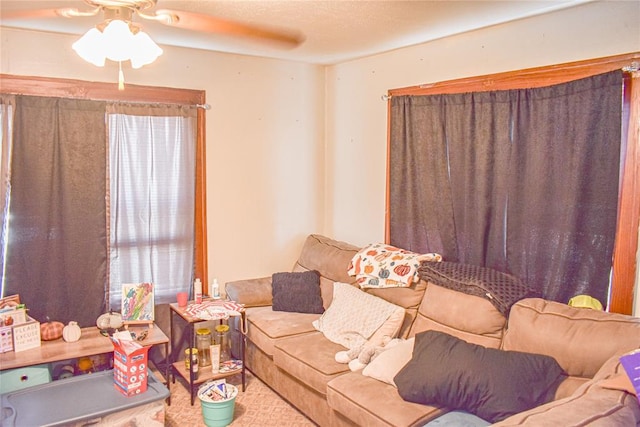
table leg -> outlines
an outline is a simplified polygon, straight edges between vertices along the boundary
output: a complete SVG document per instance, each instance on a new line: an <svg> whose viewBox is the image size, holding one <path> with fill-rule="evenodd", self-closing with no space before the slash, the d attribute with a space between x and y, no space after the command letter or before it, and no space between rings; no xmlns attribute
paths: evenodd
<svg viewBox="0 0 640 427"><path fill-rule="evenodd" d="M246 330L247 332L246 325L246 315L245 311L242 311L241 318L241 335L242 369L242 387L243 393L246 389L246 365L245 361L246 359L245 355L246 351Z"/></svg>
<svg viewBox="0 0 640 427"><path fill-rule="evenodd" d="M167 388L169 391L169 395L167 399L167 403L170 407L171 403L170 384L171 365L171 362L169 352L169 344L168 342L164 344L165 352L165 361L164 359L165 367L165 375Z"/></svg>
<svg viewBox="0 0 640 427"><path fill-rule="evenodd" d="M194 365L193 363L193 359L192 357L189 364L190 368L190 381L189 385L191 401L191 405L194 406L194 383L196 379L196 374L193 370ZM195 325L192 323L190 323L188 329L191 335L191 340L190 338L191 343L190 348L192 349L196 347L195 336ZM191 349L189 353L191 356Z"/></svg>

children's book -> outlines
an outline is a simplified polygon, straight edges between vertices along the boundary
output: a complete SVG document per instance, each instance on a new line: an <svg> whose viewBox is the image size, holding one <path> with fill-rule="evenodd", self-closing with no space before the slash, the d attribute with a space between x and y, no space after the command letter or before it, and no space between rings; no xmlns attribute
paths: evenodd
<svg viewBox="0 0 640 427"><path fill-rule="evenodd" d="M637 396L640 403L640 349L635 351L628 353L620 357L620 361L635 390Z"/></svg>

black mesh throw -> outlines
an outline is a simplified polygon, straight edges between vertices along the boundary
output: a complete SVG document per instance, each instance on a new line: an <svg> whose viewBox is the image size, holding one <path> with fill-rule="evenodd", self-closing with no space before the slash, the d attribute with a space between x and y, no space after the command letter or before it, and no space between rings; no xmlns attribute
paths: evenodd
<svg viewBox="0 0 640 427"><path fill-rule="evenodd" d="M422 262L418 270L420 278L443 287L488 299L501 313L507 316L512 305L519 300L528 297L541 297L540 293L528 287L523 281L516 277L493 269L469 264L450 262Z"/></svg>

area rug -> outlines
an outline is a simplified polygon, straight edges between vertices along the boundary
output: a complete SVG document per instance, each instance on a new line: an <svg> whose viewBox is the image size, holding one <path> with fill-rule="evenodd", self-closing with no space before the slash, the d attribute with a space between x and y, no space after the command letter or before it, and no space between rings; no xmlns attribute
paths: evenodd
<svg viewBox="0 0 640 427"><path fill-rule="evenodd" d="M260 426L265 427L273 426L284 427L299 427L316 426L312 422L251 373L247 371L246 378L246 388L245 392L239 391L236 401L233 422L229 425L236 427ZM190 396L187 388L183 382L177 380L171 386L171 405L165 404L166 411L165 416L165 426L174 427L181 427L185 426L196 427L206 426L203 420L200 403L197 396L193 406L190 405ZM228 382L238 386L241 391L241 376L235 376L228 379Z"/></svg>

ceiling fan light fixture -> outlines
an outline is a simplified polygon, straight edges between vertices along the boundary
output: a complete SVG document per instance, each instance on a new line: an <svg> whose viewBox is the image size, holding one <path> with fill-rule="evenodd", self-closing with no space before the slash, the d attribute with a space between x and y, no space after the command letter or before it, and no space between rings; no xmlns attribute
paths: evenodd
<svg viewBox="0 0 640 427"><path fill-rule="evenodd" d="M119 62L130 60L133 68L139 68L156 60L164 51L145 33L129 22L115 19L107 22L105 27L103 23L96 28L91 29L73 45L73 49L85 60L97 66L104 66L105 58Z"/></svg>
<svg viewBox="0 0 640 427"><path fill-rule="evenodd" d="M78 40L71 46L81 58L94 65L102 67L105 65L106 55L104 54L103 39L103 34L97 28L93 28L88 31Z"/></svg>
<svg viewBox="0 0 640 427"><path fill-rule="evenodd" d="M138 31L134 36L134 43L132 44L133 50L130 60L132 68L136 69L153 62L164 52L144 31Z"/></svg>

